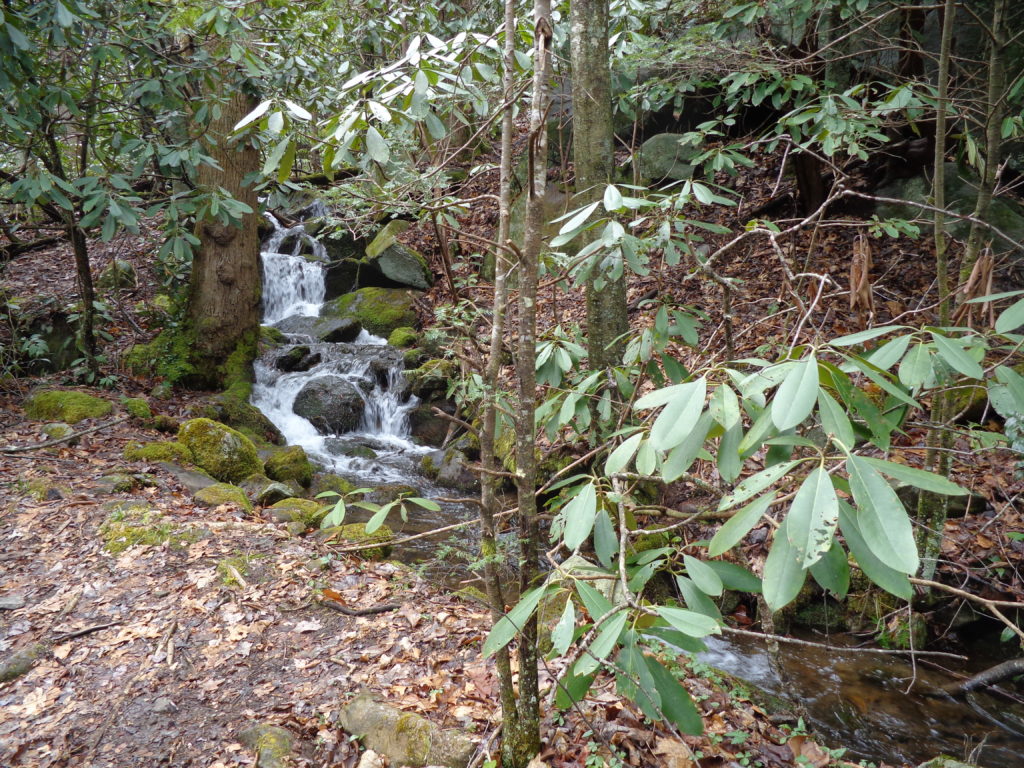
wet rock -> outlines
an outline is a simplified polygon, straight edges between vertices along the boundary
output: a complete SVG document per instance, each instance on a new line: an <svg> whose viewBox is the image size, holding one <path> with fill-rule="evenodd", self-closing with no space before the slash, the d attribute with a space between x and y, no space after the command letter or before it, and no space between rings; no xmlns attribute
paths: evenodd
<svg viewBox="0 0 1024 768"><path fill-rule="evenodd" d="M366 494L366 500L374 503L383 505L402 498L410 496L421 496L421 492L413 486L406 484L395 483L391 484L386 484L375 487L370 493Z"/></svg>
<svg viewBox="0 0 1024 768"><path fill-rule="evenodd" d="M337 376L325 376L314 379L304 386L297 396L293 405L293 412L311 422L315 429L322 434L340 434L357 429L361 422L364 409L364 400L356 387L349 381Z"/></svg>
<svg viewBox="0 0 1024 768"><path fill-rule="evenodd" d="M125 492L129 492L141 485L134 475L125 473L114 473L99 477L96 483L96 490L100 493L105 494L109 494Z"/></svg>
<svg viewBox="0 0 1024 768"><path fill-rule="evenodd" d="M239 432L209 419L201 418L187 421L179 428L178 439L191 453L196 464L218 480L229 483L238 482L252 474L260 472L263 468L254 445L249 439Z"/></svg>
<svg viewBox="0 0 1024 768"><path fill-rule="evenodd" d="M344 316L324 315L320 317L292 316L280 321L275 325L278 329L287 334L295 334L309 336L321 342L332 343L349 343L355 341L363 328L358 320L352 317Z"/></svg>
<svg viewBox="0 0 1024 768"><path fill-rule="evenodd" d="M446 487L469 491L479 490L480 484L478 475L468 467L469 460L465 454L456 448L451 448L444 453L442 461L439 467L436 479L438 484Z"/></svg>
<svg viewBox="0 0 1024 768"><path fill-rule="evenodd" d="M314 477L314 479L309 492L314 496L327 492L343 496L352 492L356 487L354 484L345 478L333 473L318 473ZM330 502L336 497L325 497L325 501Z"/></svg>
<svg viewBox="0 0 1024 768"><path fill-rule="evenodd" d="M445 452L441 450L436 450L424 455L421 459L419 465L419 470L426 478L436 481L445 457Z"/></svg>
<svg viewBox="0 0 1024 768"><path fill-rule="evenodd" d="M267 510L275 522L300 522L306 527L317 527L329 509L316 500L296 498L288 498L274 504Z"/></svg>
<svg viewBox="0 0 1024 768"><path fill-rule="evenodd" d="M433 408L440 407L446 411L455 409L447 404L438 404L422 403L414 408L409 414L410 434L414 441L421 445L441 446L448 434L450 422L434 413Z"/></svg>
<svg viewBox="0 0 1024 768"><path fill-rule="evenodd" d="M637 160L641 177L655 182L665 180L686 180L692 178L694 167L691 160L699 151L691 145L680 145L683 134L665 133L653 136L645 141L639 150Z"/></svg>
<svg viewBox="0 0 1024 768"><path fill-rule="evenodd" d="M204 472L194 470L186 469L173 463L163 461L158 463L159 467L170 474L192 494L217 482L214 478Z"/></svg>
<svg viewBox="0 0 1024 768"><path fill-rule="evenodd" d="M446 395L450 382L458 376L459 372L457 363L453 360L439 359L433 359L425 362L418 368L406 372L404 377L408 380L410 392L425 401L442 398Z"/></svg>
<svg viewBox="0 0 1024 768"><path fill-rule="evenodd" d="M410 226L407 221L395 220L388 223L366 248L365 268L377 271L385 278L397 284L423 290L429 289L433 281L433 276L423 256L413 249L398 241L398 236Z"/></svg>
<svg viewBox="0 0 1024 768"><path fill-rule="evenodd" d="M245 491L241 487L225 483L216 483L200 490L194 495L194 500L197 505L208 508L215 508L225 504L232 504L239 507L248 512L252 510L252 506Z"/></svg>
<svg viewBox="0 0 1024 768"><path fill-rule="evenodd" d="M263 475L256 474L245 479L240 485L250 500L261 506L269 506L279 501L299 495L299 490L284 483L275 481Z"/></svg>
<svg viewBox="0 0 1024 768"><path fill-rule="evenodd" d="M285 372L303 372L309 370L321 362L323 356L318 352L312 352L308 346L303 345L292 348L276 359L275 366L278 370Z"/></svg>
<svg viewBox="0 0 1024 768"><path fill-rule="evenodd" d="M388 336L388 344L396 348L405 349L415 346L419 337L414 328L408 327L398 327Z"/></svg>
<svg viewBox="0 0 1024 768"><path fill-rule="evenodd" d="M342 438L327 438L324 442L324 448L333 455L340 456L346 456L371 460L377 458L377 452L368 446L359 442Z"/></svg>
<svg viewBox="0 0 1024 768"><path fill-rule="evenodd" d="M302 487L309 487L312 480L313 469L303 448L297 445L275 450L265 461L265 468L266 474L269 478L282 482L294 481Z"/></svg>
<svg viewBox="0 0 1024 768"><path fill-rule="evenodd" d="M35 643L19 650L0 663L0 684L14 680L30 671L36 663L47 651L47 646L42 643Z"/></svg>
<svg viewBox="0 0 1024 768"><path fill-rule="evenodd" d="M257 753L256 762L262 768L288 768L292 763L291 756L295 747L295 736L288 730L279 726L259 724L242 730L238 735L239 740L244 746Z"/></svg>
<svg viewBox="0 0 1024 768"><path fill-rule="evenodd" d="M398 288L366 287L343 295L334 300L326 302L321 310L322 316L326 318L350 318L357 321L370 333L386 338L397 328L415 326L418 320L415 309L415 297L421 294L417 292Z"/></svg>
<svg viewBox="0 0 1024 768"><path fill-rule="evenodd" d="M376 700L371 694L363 693L342 708L338 724L346 731L359 738L365 746L390 758L393 764L416 768L429 765L444 766L448 768L465 768L475 749L475 743L462 733L450 730L443 730L417 714L405 712Z"/></svg>

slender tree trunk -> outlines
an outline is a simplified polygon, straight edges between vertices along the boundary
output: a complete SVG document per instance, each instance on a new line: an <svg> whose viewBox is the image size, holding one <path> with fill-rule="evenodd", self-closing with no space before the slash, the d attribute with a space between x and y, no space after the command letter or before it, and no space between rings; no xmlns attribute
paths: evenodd
<svg viewBox="0 0 1024 768"><path fill-rule="evenodd" d="M966 285L985 242L988 230L977 221L987 219L993 198L1003 141L1001 129L1006 107L1006 71L1004 54L1007 38L1005 19L1008 0L995 0L993 7L988 71L984 162L979 190L973 215L976 220L972 222L966 247L959 271L959 286ZM969 297L960 291L957 298L958 303Z"/></svg>
<svg viewBox="0 0 1024 768"><path fill-rule="evenodd" d="M612 178L614 168L612 115L608 47L608 0L572 0L570 6L570 39L572 74L573 118L573 154L576 193L575 206L582 206L599 198ZM592 369L606 368L621 363L624 341L621 337L628 331L625 270L615 279L602 269L586 285L586 307L589 361Z"/></svg>
<svg viewBox="0 0 1024 768"><path fill-rule="evenodd" d="M199 187L225 189L234 198L248 205L252 212L243 216L238 224L225 224L211 217L199 222L196 231L201 242L193 263L189 304L189 314L194 334L193 361L196 370L194 384L201 386L220 386L223 382L222 363L243 343L254 345L260 318L261 283L258 234L258 202L254 188L242 182L246 176L260 170L259 152L247 143L237 143L229 139L233 126L257 105L254 98L236 86L207 131L207 150L221 167L203 166L199 172Z"/></svg>
<svg viewBox="0 0 1024 768"><path fill-rule="evenodd" d="M537 477L535 445L536 376L535 372L538 263L543 244L544 199L547 171L547 143L546 120L550 98L549 76L552 36L550 16L550 0L534 0L535 41L533 93L530 115L529 159L531 172L528 180L526 225L519 263L519 288L517 308L519 319L516 359L517 398L515 415L516 429L516 472L520 549L520 593L530 588L538 570L539 544L536 491ZM537 664L537 625L535 615L522 627L519 637L519 685L516 720L503 723L502 765L508 768L524 768L540 748L539 725L539 698Z"/></svg>

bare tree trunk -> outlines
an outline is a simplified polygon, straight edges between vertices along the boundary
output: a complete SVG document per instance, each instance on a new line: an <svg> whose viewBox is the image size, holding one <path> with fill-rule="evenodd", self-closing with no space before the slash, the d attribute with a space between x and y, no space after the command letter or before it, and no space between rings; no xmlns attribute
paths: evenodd
<svg viewBox="0 0 1024 768"><path fill-rule="evenodd" d="M196 231L201 242L193 263L189 304L189 315L194 333L193 362L195 369L194 384L201 386L220 386L225 376L220 367L241 344L251 344L254 350L260 315L261 284L258 233L258 203L254 189L242 182L246 176L260 169L259 151L247 143L232 142L229 137L234 125L256 106L255 98L235 87L232 94L221 107L219 116L212 121L207 132L208 151L221 167L203 166L199 172L199 186L209 188L223 187L235 199L248 205L252 212L242 216L240 223L225 225L211 216L199 222Z"/></svg>
<svg viewBox="0 0 1024 768"><path fill-rule="evenodd" d="M573 154L576 193L575 206L582 206L599 198L612 177L614 167L612 118L608 42L608 0L572 0L570 4L570 40L572 71L573 120ZM586 284L588 352L591 369L607 368L621 362L624 341L621 337L628 331L625 273L614 279L602 269ZM600 288L595 282L595 277L604 283Z"/></svg>

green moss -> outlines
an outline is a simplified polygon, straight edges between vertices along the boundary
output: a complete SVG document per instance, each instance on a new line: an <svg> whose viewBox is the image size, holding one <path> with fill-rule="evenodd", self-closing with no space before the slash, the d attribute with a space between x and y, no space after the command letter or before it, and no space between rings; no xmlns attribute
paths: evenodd
<svg viewBox="0 0 1024 768"><path fill-rule="evenodd" d="M158 513L148 508L143 509L128 507L123 509L115 510L100 527L100 534L104 542L104 549L112 554L117 555L134 546L156 546L167 544L173 547L184 548L199 538L198 531L176 526Z"/></svg>
<svg viewBox="0 0 1024 768"><path fill-rule="evenodd" d="M440 468L435 461L431 454L425 454L421 459L419 466L419 472L429 479L436 479L440 471Z"/></svg>
<svg viewBox="0 0 1024 768"><path fill-rule="evenodd" d="M298 522L303 524L304 528L318 527L320 522L327 513L328 507L315 500L296 498L288 498L277 502L268 509L277 520L282 521Z"/></svg>
<svg viewBox="0 0 1024 768"><path fill-rule="evenodd" d="M343 295L328 304L328 313L343 317L348 316L358 321L370 333L386 338L397 328L415 326L417 319L410 291L401 289L367 287Z"/></svg>
<svg viewBox="0 0 1024 768"><path fill-rule="evenodd" d="M68 438L74 431L70 425L62 422L57 422L46 424L40 429L48 440L52 440ZM78 438L72 438L65 441L70 445L78 444Z"/></svg>
<svg viewBox="0 0 1024 768"><path fill-rule="evenodd" d="M32 394L25 404L25 412L28 417L34 419L60 421L73 424L88 418L101 418L110 414L114 408L110 402L81 392L58 390L50 390Z"/></svg>
<svg viewBox="0 0 1024 768"><path fill-rule="evenodd" d="M371 243L366 247L365 252L369 259L373 259L380 255L381 253L396 242L399 235L408 230L411 224L409 221L396 219L389 222L385 225Z"/></svg>
<svg viewBox="0 0 1024 768"><path fill-rule="evenodd" d="M406 754L408 762L413 762L417 764L427 764L433 738L429 722L414 713L405 713L397 719L395 726L396 735L404 737L407 748Z"/></svg>
<svg viewBox="0 0 1024 768"><path fill-rule="evenodd" d="M270 346L284 345L287 341L285 334L277 328L270 326L262 326L260 330L260 342Z"/></svg>
<svg viewBox="0 0 1024 768"><path fill-rule="evenodd" d="M153 414L146 400L142 398L134 398L122 397L121 404L124 409L132 418L140 420L147 420L152 418Z"/></svg>
<svg viewBox="0 0 1024 768"><path fill-rule="evenodd" d="M310 493L315 496L321 493L328 492L332 492L342 495L347 495L356 489L355 485L346 479L336 474L330 473L318 473L314 477L310 490Z"/></svg>
<svg viewBox="0 0 1024 768"><path fill-rule="evenodd" d="M27 495L36 501L44 501L49 499L54 496L59 499L62 494L56 483L50 480L43 478L32 478L30 479L19 479L17 482L17 487L20 493Z"/></svg>
<svg viewBox="0 0 1024 768"><path fill-rule="evenodd" d="M187 421L179 428L178 439L190 452L195 463L215 478L224 482L236 483L252 474L264 471L253 442L239 432L212 420L201 418Z"/></svg>
<svg viewBox="0 0 1024 768"><path fill-rule="evenodd" d="M377 544L381 545L361 550L357 553L360 557L370 560L383 560L390 554L391 550L389 543L393 538L393 531L389 526L383 525L371 534L367 533L363 523L353 523L326 529L322 532L325 537L335 539L340 539L352 544L360 545L367 544Z"/></svg>
<svg viewBox="0 0 1024 768"><path fill-rule="evenodd" d="M265 462L266 475L271 479L283 482L294 481L304 488L308 488L312 482L313 468L302 446L290 446L276 451Z"/></svg>
<svg viewBox="0 0 1024 768"><path fill-rule="evenodd" d="M389 345L400 348L409 348L414 346L418 339L418 335L414 328L410 327L401 327L394 329L387 340Z"/></svg>
<svg viewBox="0 0 1024 768"><path fill-rule="evenodd" d="M131 371L139 375L160 377L173 384L185 381L196 374L196 370L191 361L192 351L195 347L195 339L193 334L183 330L178 326L165 327L150 343L134 345L123 357L124 365Z"/></svg>
<svg viewBox="0 0 1024 768"><path fill-rule="evenodd" d="M216 569L224 586L242 586L237 579L238 575L244 579L252 575L255 565L261 560L267 558L266 554L258 554L243 555L225 558L219 560Z"/></svg>
<svg viewBox="0 0 1024 768"><path fill-rule="evenodd" d="M405 370L411 370L420 366L424 360L428 357L424 351L418 348L414 347L405 350L403 354L403 361Z"/></svg>
<svg viewBox="0 0 1024 768"><path fill-rule="evenodd" d="M125 447L123 455L127 461L166 462L189 466L192 462L192 455L188 449L180 443L175 441L166 441L143 444L135 443L130 443Z"/></svg>
<svg viewBox="0 0 1024 768"><path fill-rule="evenodd" d="M378 504L385 504L403 498L410 496L420 496L420 491L413 486L407 484L395 483L391 483L378 486L373 489L371 493L367 494L367 499Z"/></svg>
<svg viewBox="0 0 1024 768"><path fill-rule="evenodd" d="M453 594L459 598L471 602L481 603L486 606L489 606L489 601L486 594L478 588L473 586L467 586L456 590Z"/></svg>
<svg viewBox="0 0 1024 768"><path fill-rule="evenodd" d="M233 504L248 512L252 510L252 506L244 490L237 486L226 483L216 483L200 490L194 496L194 500L202 506L213 508L226 504Z"/></svg>
<svg viewBox="0 0 1024 768"><path fill-rule="evenodd" d="M423 363L420 367L406 372L405 377L412 393L425 400L438 396L442 396L447 392L450 381L457 378L459 374L458 362L452 360L442 359L431 359Z"/></svg>
<svg viewBox="0 0 1024 768"><path fill-rule="evenodd" d="M249 335L242 340L220 368L218 375L224 384L224 390L213 399L213 403L206 415L233 427L257 444L279 444L284 441L278 430L260 410L251 404L253 381L252 362L256 354L255 336Z"/></svg>

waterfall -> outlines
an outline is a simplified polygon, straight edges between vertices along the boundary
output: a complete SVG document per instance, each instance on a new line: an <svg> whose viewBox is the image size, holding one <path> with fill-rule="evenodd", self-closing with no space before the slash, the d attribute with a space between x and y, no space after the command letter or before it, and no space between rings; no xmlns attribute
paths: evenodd
<svg viewBox="0 0 1024 768"><path fill-rule="evenodd" d="M301 224L287 229L281 227L274 217L267 213L267 218L274 224L275 230L266 240L261 253L263 269L263 323L269 326L289 316L318 316L325 295L324 262L328 261L323 245L309 235ZM301 253L304 246L309 247L311 259Z"/></svg>

